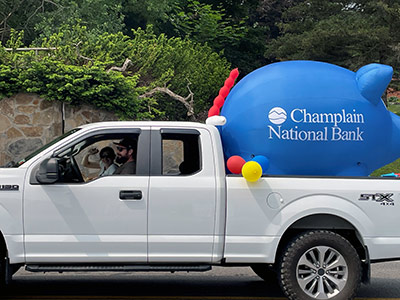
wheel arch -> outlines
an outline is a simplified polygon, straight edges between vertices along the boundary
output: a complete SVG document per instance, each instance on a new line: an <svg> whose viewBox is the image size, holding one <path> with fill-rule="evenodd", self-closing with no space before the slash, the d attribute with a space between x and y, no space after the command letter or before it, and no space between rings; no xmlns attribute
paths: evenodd
<svg viewBox="0 0 400 300"><path fill-rule="evenodd" d="M0 231L0 255L7 255L7 245L2 231Z"/></svg>
<svg viewBox="0 0 400 300"><path fill-rule="evenodd" d="M357 252L361 260L362 266L362 283L368 283L370 279L370 265L368 249L365 245L359 232L355 226L348 221L341 217L336 215L323 213L325 214L316 214L305 216L291 224L286 230L279 241L276 253L276 258L279 258L287 245L292 240L301 233L310 230L327 230L335 232L348 240L353 246Z"/></svg>

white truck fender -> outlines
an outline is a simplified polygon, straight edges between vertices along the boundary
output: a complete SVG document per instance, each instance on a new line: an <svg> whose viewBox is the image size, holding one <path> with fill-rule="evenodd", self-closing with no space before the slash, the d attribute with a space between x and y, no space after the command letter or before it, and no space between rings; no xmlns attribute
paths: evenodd
<svg viewBox="0 0 400 300"><path fill-rule="evenodd" d="M277 235L281 235L295 222L305 217L317 214L327 214L337 216L345 220L354 226L363 236L367 236L373 234L375 225L365 212L353 202L346 199L331 195L327 195L321 194L317 195L312 195L299 198L291 202L282 208L279 214L276 215L271 222L271 230L275 231Z"/></svg>
<svg viewBox="0 0 400 300"><path fill-rule="evenodd" d="M15 218L15 216L12 216L3 205L0 205L0 231L4 238L5 244L6 250L7 248L9 258L11 263L20 263L24 261L23 237L20 223Z"/></svg>
<svg viewBox="0 0 400 300"><path fill-rule="evenodd" d="M365 212L359 207L352 202L346 199L330 195L320 194L319 195L305 196L297 199L285 205L275 217L271 221L267 231L267 235L272 235L282 237L286 231L298 221L309 216L322 215L329 215L339 217L354 227L358 233L360 238L374 234L374 224ZM274 252L269 254L275 257L280 240L276 240L274 247L270 250ZM364 244L364 240L360 242Z"/></svg>

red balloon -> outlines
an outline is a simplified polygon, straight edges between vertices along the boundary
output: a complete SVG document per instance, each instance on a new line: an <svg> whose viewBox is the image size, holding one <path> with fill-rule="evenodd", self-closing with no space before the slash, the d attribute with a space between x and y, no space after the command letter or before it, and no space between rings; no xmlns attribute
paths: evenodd
<svg viewBox="0 0 400 300"><path fill-rule="evenodd" d="M225 100L224 99L222 96L218 95L214 100L214 106L218 106L216 107L221 108L223 105Z"/></svg>
<svg viewBox="0 0 400 300"><path fill-rule="evenodd" d="M231 156L227 161L227 166L228 170L234 174L240 174L243 166L246 162L242 157L238 156Z"/></svg>
<svg viewBox="0 0 400 300"><path fill-rule="evenodd" d="M233 69L230 73L229 77L233 79L234 80L238 77L239 73L238 68L234 68L236 69Z"/></svg>
<svg viewBox="0 0 400 300"><path fill-rule="evenodd" d="M228 96L229 92L230 89L228 87L224 86L219 90L219 95L223 97L224 99Z"/></svg>
<svg viewBox="0 0 400 300"><path fill-rule="evenodd" d="M230 77L228 77L225 81L224 86L228 87L230 89L233 87L234 83L234 79Z"/></svg>
<svg viewBox="0 0 400 300"><path fill-rule="evenodd" d="M215 115L219 115L220 110L217 106L213 105L209 110L208 115L208 117L215 116Z"/></svg>

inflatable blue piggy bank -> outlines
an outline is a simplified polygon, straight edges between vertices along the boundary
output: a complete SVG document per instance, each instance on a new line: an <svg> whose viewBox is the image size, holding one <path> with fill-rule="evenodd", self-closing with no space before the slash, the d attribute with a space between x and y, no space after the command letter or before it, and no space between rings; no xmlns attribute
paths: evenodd
<svg viewBox="0 0 400 300"><path fill-rule="evenodd" d="M222 107L220 115L226 118L226 125L219 126L226 159L235 156L240 156L246 161L262 157L265 163L261 171L265 174L310 175L353 176L366 176L376 169L400 157L400 118L387 110L381 98L392 77L393 69L389 66L378 64L369 64L355 72L327 63L308 61L289 61L271 64L256 70L245 77L232 89Z"/></svg>

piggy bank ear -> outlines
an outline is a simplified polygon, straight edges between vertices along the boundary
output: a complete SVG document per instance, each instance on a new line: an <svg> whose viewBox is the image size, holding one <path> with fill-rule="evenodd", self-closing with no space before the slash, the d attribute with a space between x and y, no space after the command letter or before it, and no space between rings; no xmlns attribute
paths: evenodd
<svg viewBox="0 0 400 300"><path fill-rule="evenodd" d="M393 72L393 68L387 65L377 64L369 64L359 69L356 73L356 80L361 94L368 100L373 104L377 104L381 99L381 97L391 80Z"/></svg>

